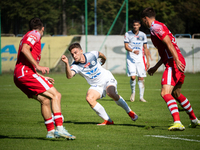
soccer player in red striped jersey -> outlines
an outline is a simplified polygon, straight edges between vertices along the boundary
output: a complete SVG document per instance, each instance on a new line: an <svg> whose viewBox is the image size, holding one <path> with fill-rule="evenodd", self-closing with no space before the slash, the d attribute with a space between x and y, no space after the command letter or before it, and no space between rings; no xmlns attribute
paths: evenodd
<svg viewBox="0 0 200 150"><path fill-rule="evenodd" d="M189 127L193 127L200 126L200 122L195 115L188 99L181 93L181 89L182 85L184 82L185 75L184 74L185 67L186 65L185 60L180 50L177 45L175 38L166 26L166 25L160 22L155 19L156 15L156 14L153 8L149 7L143 10L141 14L142 21L145 26L150 29L151 37L151 39L154 45L158 50L161 59L158 61L156 65L148 70L148 74L152 76L161 65L164 64L166 68L163 74L161 84L162 86L161 91L161 95L162 97L165 101L173 118L174 122L172 126L167 129L171 131L174 130L183 130L186 128L181 124L178 108L176 101L177 100L185 110L188 114L191 120L191 125L190 123Z"/></svg>
<svg viewBox="0 0 200 150"><path fill-rule="evenodd" d="M41 40L44 31L44 27L42 21L38 18L32 18L29 22L29 26L30 30L24 35L20 43L18 52L18 56L14 72L14 82L18 88L24 92L28 97L28 98L32 98L38 100L41 104L41 112L44 119L47 130L47 134L46 137L49 138L61 137L69 139L75 139L76 137L70 134L64 129L61 111L61 95L52 84L55 83L53 79L49 77L45 77L36 72L41 70L42 74L49 73L49 68L47 67L40 66L39 63L41 56ZM52 111L55 119L52 120ZM56 129L55 131L54 127L54 123L55 121Z"/></svg>

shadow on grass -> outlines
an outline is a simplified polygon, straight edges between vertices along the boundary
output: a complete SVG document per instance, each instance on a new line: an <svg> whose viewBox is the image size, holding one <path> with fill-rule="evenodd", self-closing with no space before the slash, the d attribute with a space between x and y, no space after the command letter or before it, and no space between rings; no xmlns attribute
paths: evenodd
<svg viewBox="0 0 200 150"><path fill-rule="evenodd" d="M51 139L47 138L43 137L45 138L41 137L30 137L26 136L28 137L16 136L12 136L0 135L0 139L33 139L42 140L55 141L62 141L67 139L62 138L56 139Z"/></svg>
<svg viewBox="0 0 200 150"><path fill-rule="evenodd" d="M142 128L148 129L152 128L150 129L159 128L162 126L150 126L144 125L130 124L115 124L111 126L130 126ZM70 123L82 125L88 124L92 124L96 125L100 122L85 122L71 121L64 121L64 123Z"/></svg>

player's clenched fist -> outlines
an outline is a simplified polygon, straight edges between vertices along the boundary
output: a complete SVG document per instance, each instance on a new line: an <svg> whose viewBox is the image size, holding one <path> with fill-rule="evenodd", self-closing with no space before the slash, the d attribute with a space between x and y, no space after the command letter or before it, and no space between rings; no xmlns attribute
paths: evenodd
<svg viewBox="0 0 200 150"><path fill-rule="evenodd" d="M63 54L61 58L63 62L68 63L68 58L64 55Z"/></svg>

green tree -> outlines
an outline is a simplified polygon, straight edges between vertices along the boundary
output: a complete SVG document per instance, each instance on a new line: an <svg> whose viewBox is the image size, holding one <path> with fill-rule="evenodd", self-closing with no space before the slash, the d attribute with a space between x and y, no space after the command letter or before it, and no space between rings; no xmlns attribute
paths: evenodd
<svg viewBox="0 0 200 150"><path fill-rule="evenodd" d="M60 13L59 8L58 10L59 4L59 0L42 0L38 1L32 0L17 0L19 1L11 0L1 1L2 19L3 31L7 33L22 34L26 33L28 29L28 22L31 18L35 17L39 17L43 20L45 27L47 27L46 33L51 32L52 32L51 28L49 28L46 26L51 26L52 28L57 24Z"/></svg>

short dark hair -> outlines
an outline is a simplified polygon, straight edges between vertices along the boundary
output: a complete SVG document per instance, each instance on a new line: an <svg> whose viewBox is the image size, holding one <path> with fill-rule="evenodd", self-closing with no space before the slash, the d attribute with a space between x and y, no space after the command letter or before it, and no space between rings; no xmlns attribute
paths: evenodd
<svg viewBox="0 0 200 150"><path fill-rule="evenodd" d="M153 8L152 7L148 7L144 9L141 14L141 18L147 17L152 18L152 17L155 18L156 16L156 14Z"/></svg>
<svg viewBox="0 0 200 150"><path fill-rule="evenodd" d="M77 48L82 49L80 44L78 43L73 43L69 46L68 50L71 52L72 49Z"/></svg>
<svg viewBox="0 0 200 150"><path fill-rule="evenodd" d="M40 18L35 18L37 17L33 18L29 21L29 29L32 30L37 29L41 30L43 26L43 24Z"/></svg>
<svg viewBox="0 0 200 150"><path fill-rule="evenodd" d="M139 23L140 25L140 21L138 20L133 20L132 24L133 23L134 24L135 23Z"/></svg>

